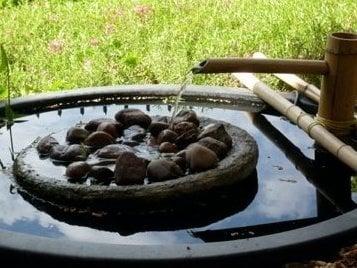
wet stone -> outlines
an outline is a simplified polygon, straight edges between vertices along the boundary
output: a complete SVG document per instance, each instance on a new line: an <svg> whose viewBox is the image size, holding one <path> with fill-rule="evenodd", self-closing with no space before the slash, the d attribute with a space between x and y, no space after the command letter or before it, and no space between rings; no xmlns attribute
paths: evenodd
<svg viewBox="0 0 357 268"><path fill-rule="evenodd" d="M174 143L178 135L174 131L167 129L165 129L158 135L157 142L160 144L164 142L169 142Z"/></svg>
<svg viewBox="0 0 357 268"><path fill-rule="evenodd" d="M78 144L82 142L89 136L89 132L85 129L80 127L71 127L67 132L66 137L66 141L73 144Z"/></svg>
<svg viewBox="0 0 357 268"><path fill-rule="evenodd" d="M177 151L177 146L175 144L168 142L164 142L160 144L159 148L159 152L164 153L173 153Z"/></svg>
<svg viewBox="0 0 357 268"><path fill-rule="evenodd" d="M50 158L54 160L70 162L77 161L82 161L86 159L89 153L88 149L84 146L76 144L72 144L74 145L59 145L53 146L50 152Z"/></svg>
<svg viewBox="0 0 357 268"><path fill-rule="evenodd" d="M175 143L179 149L182 149L195 142L196 142L199 134L197 128L194 128L182 134L176 138Z"/></svg>
<svg viewBox="0 0 357 268"><path fill-rule="evenodd" d="M121 124L117 122L103 122L98 125L97 131L101 131L105 132L110 135L115 139L118 137L120 137L122 133L122 124Z"/></svg>
<svg viewBox="0 0 357 268"><path fill-rule="evenodd" d="M124 185L143 184L146 176L146 163L145 159L138 157L132 152L122 152L118 157L116 161L114 173L115 182L119 185Z"/></svg>
<svg viewBox="0 0 357 268"><path fill-rule="evenodd" d="M50 152L53 146L55 146L59 144L57 140L51 136L49 135L44 137L38 142L38 143L36 148L39 154L42 155L49 155Z"/></svg>
<svg viewBox="0 0 357 268"><path fill-rule="evenodd" d="M108 122L116 124L119 123L113 119L109 118L98 118L96 119L90 120L84 127L87 131L92 132L96 131L99 125L104 122Z"/></svg>
<svg viewBox="0 0 357 268"><path fill-rule="evenodd" d="M189 165L189 169L193 172L198 172L207 170L216 167L218 163L218 158L216 154L211 150L203 146L198 144L193 144L195 145L190 146L186 153L186 161L187 161Z"/></svg>
<svg viewBox="0 0 357 268"><path fill-rule="evenodd" d="M109 185L112 180L113 180L114 176L114 172L110 169L108 167L100 166L93 166L88 174L88 176L94 178L96 184L100 184Z"/></svg>
<svg viewBox="0 0 357 268"><path fill-rule="evenodd" d="M200 123L198 119L197 115L194 111L190 110L182 110L176 115L173 121L174 126L175 125L181 122L191 122L193 123L198 127Z"/></svg>
<svg viewBox="0 0 357 268"><path fill-rule="evenodd" d="M110 144L96 151L95 154L97 157L111 159L115 159L123 152L134 152L134 149L131 147L127 145L121 144Z"/></svg>
<svg viewBox="0 0 357 268"><path fill-rule="evenodd" d="M151 123L151 117L145 114L145 113L138 109L125 109L120 111L115 114L115 119L119 122L123 124L125 128L135 125L139 125L145 129L147 129Z"/></svg>
<svg viewBox="0 0 357 268"><path fill-rule="evenodd" d="M101 131L96 131L92 133L91 133L84 142L85 145L90 146L96 148L100 148L113 143L114 141L113 137L105 132Z"/></svg>
<svg viewBox="0 0 357 268"><path fill-rule="evenodd" d="M173 131L175 131L179 136L187 132L192 130L196 130L196 128L197 128L195 124L191 122L184 122L186 121L178 123L173 126Z"/></svg>
<svg viewBox="0 0 357 268"><path fill-rule="evenodd" d="M226 144L229 149L232 147L232 139L228 133L227 133L223 124L209 124L211 125L207 125L202 131L198 137L199 140L206 137L210 137L222 142Z"/></svg>
<svg viewBox="0 0 357 268"><path fill-rule="evenodd" d="M174 162L169 160L163 159L157 159L159 160L154 160L150 162L147 168L147 175L150 181L153 182L158 182L177 178L183 175L184 173L182 169Z"/></svg>
<svg viewBox="0 0 357 268"><path fill-rule="evenodd" d="M220 158L218 159L223 159L227 154L228 150L229 150L226 144L213 138L209 137L206 137L199 140L198 143L199 144L211 150L216 153L216 155Z"/></svg>
<svg viewBox="0 0 357 268"><path fill-rule="evenodd" d="M174 162L179 166L180 166L182 170L185 170L187 167L186 159L184 157L174 156L170 159Z"/></svg>
<svg viewBox="0 0 357 268"><path fill-rule="evenodd" d="M69 165L68 166L66 169L65 175L71 179L74 180L80 180L85 177L86 177L90 170L91 170L91 166L85 162L81 161L77 161L79 162L74 162Z"/></svg>
<svg viewBox="0 0 357 268"><path fill-rule="evenodd" d="M148 129L152 136L157 137L160 133L162 131L168 128L169 126L169 124L165 122L152 122Z"/></svg>

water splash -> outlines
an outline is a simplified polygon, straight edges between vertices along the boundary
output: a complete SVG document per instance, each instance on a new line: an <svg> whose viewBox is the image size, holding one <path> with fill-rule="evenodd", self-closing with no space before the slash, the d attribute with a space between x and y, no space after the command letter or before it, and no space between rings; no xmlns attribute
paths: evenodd
<svg viewBox="0 0 357 268"><path fill-rule="evenodd" d="M181 97L183 93L187 87L188 85L192 84L193 76L194 75L191 70L185 76L185 77L176 96L175 101L175 103L171 118L170 122L170 126L172 124L173 120L175 117L178 111L179 104Z"/></svg>

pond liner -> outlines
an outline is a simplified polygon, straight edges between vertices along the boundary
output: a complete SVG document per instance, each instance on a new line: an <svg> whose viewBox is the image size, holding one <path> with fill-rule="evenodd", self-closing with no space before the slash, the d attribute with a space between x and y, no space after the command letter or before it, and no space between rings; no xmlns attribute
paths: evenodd
<svg viewBox="0 0 357 268"><path fill-rule="evenodd" d="M284 232L247 239L199 244L151 245L119 245L63 240L48 238L8 231L0 230L0 256L3 262L13 265L27 265L34 262L38 268L51 264L80 267L117 267L121 265L136 267L151 265L158 267L168 266L175 267L203 265L207 267L217 267L217 265L232 266L241 265L245 266L260 265L270 266L298 260L305 260L323 255L330 255L341 247L355 242L357 238L357 208L334 218L304 227ZM60 102L65 103L68 99L64 93L52 93L43 98L39 96L28 98L20 98L12 100L13 108L20 110L25 108L30 112L34 112L37 105L41 108L51 109L51 106ZM252 94L240 93L236 90L233 94L228 93L227 99L232 98L246 103L255 99L259 102L260 112L265 104ZM102 96L96 87L80 92L81 96L75 97L76 91L71 92L74 101L83 99L83 93L87 99L89 95L98 97ZM163 91L168 88L166 97L173 93L179 86L161 86L150 85L137 87L143 90L147 87L153 90L159 89ZM107 88L100 88L101 93L108 96L117 90L128 91L131 86L116 86ZM206 86L195 86L196 91L201 91L201 96L210 93ZM213 104L207 96L206 103ZM255 105L250 105L253 112ZM148 91L141 94L149 94ZM231 106L233 102L227 106Z"/></svg>

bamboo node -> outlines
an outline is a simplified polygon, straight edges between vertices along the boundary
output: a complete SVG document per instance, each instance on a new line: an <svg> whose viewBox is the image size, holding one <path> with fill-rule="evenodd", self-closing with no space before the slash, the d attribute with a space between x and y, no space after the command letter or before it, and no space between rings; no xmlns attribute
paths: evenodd
<svg viewBox="0 0 357 268"><path fill-rule="evenodd" d="M309 116L310 118L310 115L305 112L302 111L298 116L296 120L298 126L299 125L301 124L299 122L301 118L305 116Z"/></svg>
<svg viewBox="0 0 357 268"><path fill-rule="evenodd" d="M309 136L311 137L311 132L312 128L318 125L321 126L321 125L318 121L314 120L313 122L308 125L306 130Z"/></svg>
<svg viewBox="0 0 357 268"><path fill-rule="evenodd" d="M340 158L339 154L342 148L347 147L352 147L346 144L344 144L342 145L336 150L336 154L337 158Z"/></svg>
<svg viewBox="0 0 357 268"><path fill-rule="evenodd" d="M286 109L284 114L288 117L288 112L289 114L290 109L296 107L296 105L292 104Z"/></svg>

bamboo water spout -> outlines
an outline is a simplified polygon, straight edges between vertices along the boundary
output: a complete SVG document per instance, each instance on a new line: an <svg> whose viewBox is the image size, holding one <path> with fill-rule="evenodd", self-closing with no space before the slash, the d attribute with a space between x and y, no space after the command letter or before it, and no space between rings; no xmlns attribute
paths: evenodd
<svg viewBox="0 0 357 268"><path fill-rule="evenodd" d="M357 34L351 33L334 33L328 37L327 46L324 60L304 60L284 59L250 58L214 58L203 61L193 68L192 72L196 74L249 72L250 73L273 73L277 74L281 73L292 74L317 74L324 75L321 89L317 119L320 124L336 135L341 136L353 134L357 129L357 121L354 115L354 108L357 97ZM315 94L311 96L317 98Z"/></svg>
<svg viewBox="0 0 357 268"><path fill-rule="evenodd" d="M315 60L305 60L283 59L238 58L213 58L200 62L196 67L192 68L192 72L196 74L223 73L245 72L262 73L292 73L327 74L328 70L327 64L325 61Z"/></svg>

